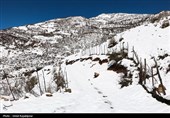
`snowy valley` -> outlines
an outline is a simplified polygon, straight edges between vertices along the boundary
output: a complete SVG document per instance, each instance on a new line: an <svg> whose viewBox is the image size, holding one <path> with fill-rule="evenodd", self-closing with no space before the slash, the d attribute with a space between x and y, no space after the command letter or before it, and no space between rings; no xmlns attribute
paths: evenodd
<svg viewBox="0 0 170 118"><path fill-rule="evenodd" d="M71 17L64 19L57 19L32 25L16 27L0 31L0 52L1 56L0 61L1 62L0 69L0 112L3 113L169 113L170 111L170 11L162 11L161 13L153 15L126 14L122 13L118 14L102 14L96 17L88 19L81 17Z"/></svg>

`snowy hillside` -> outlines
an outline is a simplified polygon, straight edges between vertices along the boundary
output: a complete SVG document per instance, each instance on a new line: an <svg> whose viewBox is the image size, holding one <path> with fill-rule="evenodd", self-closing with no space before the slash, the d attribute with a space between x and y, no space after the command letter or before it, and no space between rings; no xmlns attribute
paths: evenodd
<svg viewBox="0 0 170 118"><path fill-rule="evenodd" d="M121 89L118 82L122 76L113 71L107 71L107 63L101 65L97 62L93 62L89 60L82 62L79 61L72 65L66 66L66 69L68 73L69 88L73 91L70 93L54 93L52 97L48 97L44 94L40 97L34 98L36 97L31 97L26 99L22 99L17 101L8 102L10 101L1 101L1 106L2 112L8 113L67 113L123 113L148 112L148 113L152 112L160 113L164 112L169 113L170 111L170 107L157 101L150 96L140 85L134 84L128 87ZM99 77L94 78L94 72L100 73ZM2 105L11 106L9 107L5 107Z"/></svg>
<svg viewBox="0 0 170 118"><path fill-rule="evenodd" d="M170 27L170 12L162 12L158 14L149 16L147 15L138 16L133 14L102 14L89 20L81 17L70 17L64 20L60 19L56 20L52 20L45 23L40 23L33 25L23 26L4 31L2 31L1 40L1 75L2 79L0 82L0 111L3 113L97 113L170 113ZM59 36L54 34L56 29L55 22L70 23L66 25L70 28L73 24L76 26L67 32L64 30L56 31L61 35ZM116 23L122 26L127 26L125 31L113 31L106 33L103 29L111 27ZM98 27L93 30L88 29L84 31L87 22L93 23ZM18 29L25 30L28 35L22 35L22 38L16 38ZM76 42L82 45L71 50L71 45ZM43 30L48 29L45 33L45 37L38 34L40 30ZM54 48L52 44L58 43L60 38L63 43L62 45L56 45ZM27 39L34 29L35 31L32 39ZM8 42L2 38L7 37L12 40ZM94 42L99 39L103 40L103 37L107 37L104 41ZM80 32L76 29L83 30L84 35L82 36ZM134 24L135 26L130 27L124 24ZM140 26L135 25L135 22L141 22ZM12 30L16 33L15 36L10 34ZM137 17L137 21L129 19ZM124 20L123 21L124 16L129 16ZM68 55L64 55L61 53L68 53ZM17 36L21 35L20 31ZM40 28L37 33L37 28ZM70 34L71 31L75 33ZM62 37L65 36L66 40ZM77 40L71 40L75 38ZM58 47L64 47L64 49ZM72 42L67 42L69 40Z"/></svg>
<svg viewBox="0 0 170 118"><path fill-rule="evenodd" d="M57 64L63 57L79 52L83 49L83 50L90 47L95 46L101 43L106 41L112 33L116 33L124 31L133 27L138 26L144 23L148 19L150 15L136 14L130 15L132 14L107 14L111 17L106 20L104 16L100 15L95 18L87 19L80 16L57 19L55 19L40 23L27 25L25 26L15 27L3 30L0 30L0 47L4 53L2 55L2 64L8 67L14 68L16 65L11 62L14 62L21 67L33 67L32 63L30 63L26 60L31 60L34 64L36 63L40 63L40 65L45 66L51 64ZM19 56L21 58L15 58ZM21 62L19 65L18 61Z"/></svg>

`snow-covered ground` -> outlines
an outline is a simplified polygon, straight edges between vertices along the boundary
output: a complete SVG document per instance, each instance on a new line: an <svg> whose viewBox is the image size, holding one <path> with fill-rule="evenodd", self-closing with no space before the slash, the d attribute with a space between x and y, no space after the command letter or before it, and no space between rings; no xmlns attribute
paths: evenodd
<svg viewBox="0 0 170 118"><path fill-rule="evenodd" d="M107 63L100 65L96 62L93 62L90 60L82 62L79 61L73 64L74 65L63 66L67 71L68 79L69 83L69 87L73 92L69 93L62 92L54 93L52 97L47 97L45 94L40 97L31 97L27 99L23 99L16 101L1 101L1 112L6 113L99 113L138 113L144 112L151 113L160 113L164 112L169 113L170 111L170 107L167 105L159 102L152 98L151 95L146 92L140 85L136 84L132 84L131 86L120 89L120 85L118 84L121 74L118 74L112 71L107 71ZM101 74L96 78L94 78L94 72ZM12 106L4 108L4 105L8 106L12 104Z"/></svg>
<svg viewBox="0 0 170 118"><path fill-rule="evenodd" d="M59 92L52 91L53 96L49 97L44 94L39 97L35 97L30 94L27 99L22 98L16 101L4 101L4 99L0 99L0 111L3 113L99 113L143 113L170 113L170 106L166 104L160 102L153 98L150 94L146 92L138 82L140 77L135 77L135 75L138 71L134 69L133 64L131 60L125 59L121 60L121 64L127 67L132 72L133 70L132 84L126 87L121 88L121 86L119 83L122 78L123 74L107 70L108 66L108 62L100 65L98 61L93 61L89 59L83 61L79 60L72 64L68 65L64 62L61 66L63 72L67 72L68 82L68 86L71 90L71 93L65 92L63 91ZM133 55L132 50L133 46L142 63L144 59L146 59L147 65L148 70L156 64L152 58L155 57L159 67L160 74L162 78L163 83L166 88L166 95L160 95L164 98L169 99L170 93L170 72L166 71L170 68L170 26L165 28L161 28L164 19L153 24L149 23L129 30L116 35L115 38L117 45L112 48L108 49L108 42L104 43L99 46L86 50L74 55L72 55L64 59L64 61L69 61L87 57L92 54L93 59L97 57L101 59L109 59L105 54L115 52L121 48L124 43L125 49L128 44L128 55L129 57ZM40 70L38 72L41 86L44 91L43 77L45 76L47 84L46 86L48 87L52 84L52 90L56 89L53 79L55 67L51 66L47 66ZM151 77L149 77L145 85L149 91L153 89ZM156 88L160 84L159 79L156 75L154 84ZM33 88L34 92L39 92L39 86L38 84ZM33 72L32 76L36 76L37 72ZM96 78L94 76L95 72L99 74ZM43 69L45 71L43 76ZM123 37L122 41L119 40ZM5 48L1 48L2 51ZM165 57L160 57L166 55ZM168 16L167 19L170 19Z"/></svg>

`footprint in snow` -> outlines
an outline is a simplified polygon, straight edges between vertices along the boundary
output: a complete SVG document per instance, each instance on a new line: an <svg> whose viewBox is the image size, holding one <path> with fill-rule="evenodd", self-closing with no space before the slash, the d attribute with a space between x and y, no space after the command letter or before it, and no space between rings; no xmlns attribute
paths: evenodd
<svg viewBox="0 0 170 118"><path fill-rule="evenodd" d="M100 90L98 88L94 87L95 90Z"/></svg>
<svg viewBox="0 0 170 118"><path fill-rule="evenodd" d="M100 94L104 94L100 91L96 91Z"/></svg>
<svg viewBox="0 0 170 118"><path fill-rule="evenodd" d="M110 105L110 109L114 109L113 105L112 107L112 102L108 100L106 100L103 102L109 105ZM101 94L104 96L101 97L105 98L108 96L104 95L103 95L103 93L101 91L100 92L98 88L94 87L95 91L96 89L98 93Z"/></svg>
<svg viewBox="0 0 170 118"><path fill-rule="evenodd" d="M112 107L112 102L108 100L104 101L104 103L108 104L110 107L110 109L114 109L113 105Z"/></svg>
<svg viewBox="0 0 170 118"><path fill-rule="evenodd" d="M111 101L107 100L103 102L110 105L112 105Z"/></svg>

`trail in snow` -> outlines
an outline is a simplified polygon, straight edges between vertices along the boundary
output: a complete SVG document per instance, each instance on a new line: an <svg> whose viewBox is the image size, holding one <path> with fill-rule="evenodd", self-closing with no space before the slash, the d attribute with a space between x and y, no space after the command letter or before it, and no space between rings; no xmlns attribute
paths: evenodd
<svg viewBox="0 0 170 118"><path fill-rule="evenodd" d="M82 62L79 61L71 65L66 66L67 73L68 75L69 87L73 91L70 93L63 93L65 92L58 93L54 93L52 97L47 97L44 95L40 97L31 97L28 99L23 99L16 101L12 102L13 106L9 107L6 109L1 109L3 113L118 113L116 112L125 113L125 112L132 113L136 113L134 112L140 113L142 112L153 113L157 112L164 113L164 112L169 113L170 111L170 107L167 105L159 102L152 98L150 94L146 93L141 86L135 83L127 87L120 89L118 82L120 78L120 74L118 74L112 71L107 71L107 64L99 65L98 62L93 62L90 60ZM101 74L97 78L93 78L94 76L94 72ZM1 105L5 105L10 103L3 101Z"/></svg>
<svg viewBox="0 0 170 118"><path fill-rule="evenodd" d="M75 64L76 67L74 71L71 65L67 67L68 77L72 77L70 78L71 80L70 85L69 87L74 91L72 92L76 92L78 96L77 101L78 103L80 99L80 105L84 105L82 104L85 103L85 107L89 106L89 111L95 112L96 111L92 111L96 109L98 111L105 112L113 112L113 105L112 107L109 103L108 105L107 102L108 100L103 99L103 97L102 92L95 88L91 82L89 81L91 80L93 76L93 72L89 70L88 70L86 66L91 66L79 62ZM91 107L92 105L93 107ZM96 108L94 109L92 108Z"/></svg>
<svg viewBox="0 0 170 118"><path fill-rule="evenodd" d="M122 76L112 71L107 71L107 64L100 65L95 62L88 61L86 62L78 62L68 67L68 72L70 73L72 80L73 82L73 78L71 76L75 73L75 80L80 83L84 83L83 85L87 87L89 93L93 91L94 88L101 98L102 96L104 103L108 104L111 109L113 108L113 112L140 112L146 112L150 113L155 112L170 112L170 107L165 104L163 104L159 102L152 98L152 96L145 91L142 87L135 82L131 85L127 87L120 89L120 85L118 83L121 77L119 76ZM99 77L95 78L93 78L94 74L94 72L96 72L100 73ZM89 88L89 83L93 88ZM94 65L93 68L89 68L93 65ZM79 77L81 78L76 78ZM86 87L81 87L84 88Z"/></svg>
<svg viewBox="0 0 170 118"><path fill-rule="evenodd" d="M91 75L87 72L86 68L82 68L83 65L79 67L79 64L76 64L76 70L73 70L72 66L69 66L65 69L68 71L69 87L70 88L72 89L72 93L55 93L54 92L53 97L47 97L44 95L40 97L36 98L31 98L23 100L15 101L13 102L13 106L3 110L1 111L6 112L29 113L37 113L35 112L42 113L62 113L66 112L68 113L72 113L76 112L77 113L81 112L85 113L100 112L114 112L113 106L111 105L109 101L103 98L103 95L97 90L91 85L89 79L93 79ZM7 102L5 102L1 104L7 104ZM79 70L78 72L76 71Z"/></svg>
<svg viewBox="0 0 170 118"><path fill-rule="evenodd" d="M71 93L59 92L54 93L52 97L46 97L45 94L40 97L31 97L28 99L21 99L17 101L12 101L12 102L0 100L1 103L0 110L3 113L38 113L90 113L94 112L107 113L115 113L119 112L124 113L126 112L131 113L139 113L143 112L150 113L170 113L170 106L159 102L155 99L142 88L141 85L138 85L138 78L134 79L132 85L120 89L119 80L120 82L121 74L116 73L112 71L108 71L107 68L108 64L103 64L101 65L97 62L92 62L91 60L87 60L82 62L78 61L71 65L63 65L63 68L66 68L68 79L69 88L73 91ZM149 24L148 26L140 26L135 28L119 34L115 37L117 41L121 36L124 38L124 42L129 44L129 52L134 45L136 51L139 55L139 57L146 58L148 65L152 66L152 62L151 57L153 56L157 57L162 54L166 53L169 54L169 42L168 38L170 35L169 31L170 27L164 28L166 29L161 29L159 25ZM161 73L162 77L167 89L166 91L169 98L169 74ZM162 67L166 69L166 68L169 63L169 56L163 60L158 61ZM98 77L94 79L94 72L100 73ZM77 58L73 55L67 58L75 60ZM98 50L100 51L93 51L99 54L107 51ZM107 43L102 45L104 50L105 50ZM51 75L45 77L47 77L50 82ZM125 60L124 63L128 65L129 62ZM8 106L12 104L12 106L4 108L4 105ZM146 84L151 84L149 79ZM162 50L167 52L160 52L161 48ZM98 58L103 58L100 54ZM49 73L48 71L44 74ZM79 60L80 57L77 56ZM117 43L121 44L122 42Z"/></svg>

